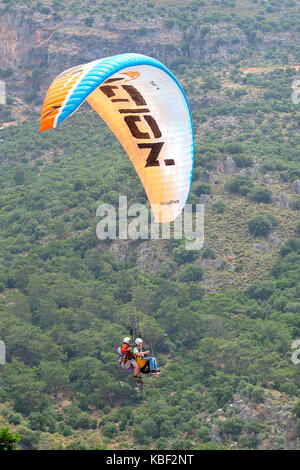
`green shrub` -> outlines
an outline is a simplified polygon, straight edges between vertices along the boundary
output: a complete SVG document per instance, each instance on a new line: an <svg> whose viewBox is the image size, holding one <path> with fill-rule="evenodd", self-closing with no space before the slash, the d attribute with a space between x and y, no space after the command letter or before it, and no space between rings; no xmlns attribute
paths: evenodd
<svg viewBox="0 0 300 470"><path fill-rule="evenodd" d="M2 450L6 450L10 451L11 450L15 450L16 448L15 444L19 441L21 437L19 434L15 434L11 432L10 433L9 427L5 427L1 429L0 430L0 451Z"/></svg>
<svg viewBox="0 0 300 470"><path fill-rule="evenodd" d="M0 104L0 123L5 122L13 121L13 118L11 114L11 109L7 106Z"/></svg>
<svg viewBox="0 0 300 470"><path fill-rule="evenodd" d="M0 79L5 79L9 77L13 74L13 70L11 68L3 69L0 68Z"/></svg>
<svg viewBox="0 0 300 470"><path fill-rule="evenodd" d="M21 427L20 428L19 426L18 431L21 436L20 443L22 447L22 448L29 449L34 449L38 446L40 439L40 432L34 431Z"/></svg>
<svg viewBox="0 0 300 470"><path fill-rule="evenodd" d="M214 250L211 248L207 248L202 251L202 259L216 259L216 255Z"/></svg>
<svg viewBox="0 0 300 470"><path fill-rule="evenodd" d="M229 180L225 185L225 189L234 194L239 194L244 196L248 194L252 189L254 185L253 181L251 177L246 175L237 175Z"/></svg>
<svg viewBox="0 0 300 470"><path fill-rule="evenodd" d="M137 31L137 35L141 36L145 36L147 34L148 30L146 27L142 26L138 28Z"/></svg>
<svg viewBox="0 0 300 470"><path fill-rule="evenodd" d="M60 422L58 425L57 429L59 433L66 437L72 435L72 427L68 425L64 422Z"/></svg>
<svg viewBox="0 0 300 470"><path fill-rule="evenodd" d="M291 238L280 248L279 252L280 256L284 257L294 252L296 253L300 253L300 238L298 237L296 238Z"/></svg>
<svg viewBox="0 0 300 470"><path fill-rule="evenodd" d="M255 216L249 221L248 226L249 231L252 235L257 236L264 236L264 237L268 236L272 229L272 226L268 218L264 215L259 215Z"/></svg>
<svg viewBox="0 0 300 470"><path fill-rule="evenodd" d="M94 22L94 18L92 17L86 17L84 20L84 22L85 26L90 27L92 27Z"/></svg>
<svg viewBox="0 0 300 470"><path fill-rule="evenodd" d="M298 210L296 211L300 210L300 197L299 197L293 200L293 210Z"/></svg>
<svg viewBox="0 0 300 470"><path fill-rule="evenodd" d="M81 413L76 419L73 425L74 429L80 429L78 428L87 429L95 429L97 426L97 422L96 420L91 418L88 413Z"/></svg>
<svg viewBox="0 0 300 470"><path fill-rule="evenodd" d="M165 27L168 29L172 29L174 27L175 23L173 20L169 19L168 19L164 21Z"/></svg>
<svg viewBox="0 0 300 470"><path fill-rule="evenodd" d="M106 423L102 428L102 432L104 436L110 438L110 439L114 437L117 432L117 428L115 424L111 423Z"/></svg>
<svg viewBox="0 0 300 470"><path fill-rule="evenodd" d="M251 156L246 155L242 155L238 154L233 156L233 159L237 166L237 167L241 168L252 167L253 165L253 160Z"/></svg>
<svg viewBox="0 0 300 470"><path fill-rule="evenodd" d="M196 188L193 188L193 192L198 196L201 196L201 194L210 194L212 193L212 189L210 184L208 183L199 183L199 184L194 187Z"/></svg>
<svg viewBox="0 0 300 470"><path fill-rule="evenodd" d="M225 203L222 201L218 201L212 205L212 210L214 213L221 214L225 212L227 207Z"/></svg>
<svg viewBox="0 0 300 470"><path fill-rule="evenodd" d="M76 441L67 445L65 449L68 450L88 450L86 446L80 441Z"/></svg>
<svg viewBox="0 0 300 470"><path fill-rule="evenodd" d="M245 423L243 419L237 416L219 422L220 434L223 435L231 435L234 440L238 439L243 429L244 429Z"/></svg>
<svg viewBox="0 0 300 470"><path fill-rule="evenodd" d="M211 443L212 442L209 442L201 444L200 445L192 449L199 450L219 450L231 450L231 448L229 447L219 445Z"/></svg>
<svg viewBox="0 0 300 470"><path fill-rule="evenodd" d="M274 282L270 281L260 282L262 281L255 281L246 291L249 296L257 300L267 300L274 291L275 291L276 287Z"/></svg>
<svg viewBox="0 0 300 470"><path fill-rule="evenodd" d="M20 414L12 413L7 416L7 417L9 424L18 425L21 423L21 416Z"/></svg>
<svg viewBox="0 0 300 470"><path fill-rule="evenodd" d="M148 441L148 437L145 430L140 426L138 425L137 424L134 428L134 435L136 442L142 445L146 444Z"/></svg>
<svg viewBox="0 0 300 470"><path fill-rule="evenodd" d="M28 417L31 429L35 430L46 431L46 426L47 420L45 416L38 412L32 412Z"/></svg>
<svg viewBox="0 0 300 470"><path fill-rule="evenodd" d="M179 265L180 264L191 262L197 258L198 256L197 252L193 250L186 250L185 245L181 245L173 249L173 253L175 262Z"/></svg>
<svg viewBox="0 0 300 470"><path fill-rule="evenodd" d="M265 185L256 185L252 190L249 195L251 199L255 202L260 203L271 203L272 197L272 193L270 189Z"/></svg>
<svg viewBox="0 0 300 470"><path fill-rule="evenodd" d="M179 281L184 282L189 282L198 281L202 279L203 275L203 270L200 266L196 265L190 265L185 268L180 275Z"/></svg>
<svg viewBox="0 0 300 470"><path fill-rule="evenodd" d="M224 151L233 155L240 154L244 152L244 148L242 144L238 143L230 143L224 146Z"/></svg>
<svg viewBox="0 0 300 470"><path fill-rule="evenodd" d="M238 442L240 447L246 449L255 449L258 445L260 441L260 440L257 434L252 435L246 434L242 434Z"/></svg>
<svg viewBox="0 0 300 470"><path fill-rule="evenodd" d="M258 403L260 403L264 402L264 390L261 386L257 385L249 384L250 383L241 382L240 387L239 387L242 394L243 395L251 399L252 399Z"/></svg>
<svg viewBox="0 0 300 470"><path fill-rule="evenodd" d="M0 414L4 417L8 417L11 413L11 410L8 408L5 407L1 408Z"/></svg>
<svg viewBox="0 0 300 470"><path fill-rule="evenodd" d="M296 417L300 419L300 400L293 406L292 410L292 414L296 416Z"/></svg>
<svg viewBox="0 0 300 470"><path fill-rule="evenodd" d="M208 427L203 426L199 428L197 432L197 436L201 441L205 443L210 441L210 431Z"/></svg>
<svg viewBox="0 0 300 470"><path fill-rule="evenodd" d="M299 439L300 437L300 419L297 419L296 424L296 429L295 427L296 435Z"/></svg>
<svg viewBox="0 0 300 470"><path fill-rule="evenodd" d="M186 439L185 440L181 439L175 439L173 443L171 448L175 450L189 450L191 449L193 444L192 443L190 440Z"/></svg>

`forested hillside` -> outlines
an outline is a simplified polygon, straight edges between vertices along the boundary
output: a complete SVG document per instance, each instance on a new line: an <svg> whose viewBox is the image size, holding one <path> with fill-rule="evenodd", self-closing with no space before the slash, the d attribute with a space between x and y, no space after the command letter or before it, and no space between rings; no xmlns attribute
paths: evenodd
<svg viewBox="0 0 300 470"><path fill-rule="evenodd" d="M292 98L294 84L300 79L300 1L231 0L75 1L1 1L0 6L0 80L6 83L6 104L0 104L0 339L6 343L7 363L0 366L0 429L7 425L22 437L17 447L28 449L300 449L300 364L292 363L292 343L300 338L300 106ZM39 132L39 118L44 94L54 77L68 67L122 52L137 52L152 56L165 63L181 82L192 108L195 136L195 166L189 202L205 204L205 245L201 251L186 251L184 240L98 241L96 234L96 208L103 202L118 206L119 194L128 196L129 203L146 203L147 197L133 167L116 138L87 104L55 131ZM118 365L116 350L128 332L128 320L137 317L147 347L151 345L163 371L159 377L146 377L143 392Z"/></svg>

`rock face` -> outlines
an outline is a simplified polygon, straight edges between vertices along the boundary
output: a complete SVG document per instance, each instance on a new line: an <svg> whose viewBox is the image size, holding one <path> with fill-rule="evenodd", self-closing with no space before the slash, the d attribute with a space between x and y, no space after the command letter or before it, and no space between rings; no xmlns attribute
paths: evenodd
<svg viewBox="0 0 300 470"><path fill-rule="evenodd" d="M5 105L6 103L6 86L5 82L1 81L0 82L0 105Z"/></svg>
<svg viewBox="0 0 300 470"><path fill-rule="evenodd" d="M235 173L236 171L236 165L232 157L227 157L225 161L223 162L219 162L217 166L217 172L222 174L231 175Z"/></svg>
<svg viewBox="0 0 300 470"><path fill-rule="evenodd" d="M266 174L265 176L264 174L263 180L264 178L264 183L267 184L273 184L274 182L274 180L270 175Z"/></svg>
<svg viewBox="0 0 300 470"><path fill-rule="evenodd" d="M232 127L234 126L236 122L236 118L234 116L230 116L228 117L219 119L215 119L211 124L215 129L219 129L221 130L228 127Z"/></svg>
<svg viewBox="0 0 300 470"><path fill-rule="evenodd" d="M277 248L281 246L283 242L283 239L276 234L277 233L272 232L268 235L267 239L270 244L274 247Z"/></svg>
<svg viewBox="0 0 300 470"><path fill-rule="evenodd" d="M32 13L21 7L14 6L13 10L0 15L0 47L1 69L11 68L15 72L13 80L19 83L24 78L21 69L32 69L40 64L46 66L47 70L44 75L45 89L49 86L54 77L67 68L86 62L92 61L99 58L132 51L149 55L158 58L167 64L180 55L182 55L179 46L182 33L174 31L167 34L159 21L155 23L147 22L147 35L139 35L137 31L141 24L136 21L129 24L117 23L107 23L100 14L95 23L97 27L88 28L84 26L83 19L65 15L62 21L56 21L51 17L43 15L37 12Z"/></svg>
<svg viewBox="0 0 300 470"><path fill-rule="evenodd" d="M293 204L291 200L287 195L286 193L282 192L277 196L273 197L272 201L274 205L275 205L281 208L291 209L293 208Z"/></svg>
<svg viewBox="0 0 300 470"><path fill-rule="evenodd" d="M200 60L216 58L227 59L229 52L239 52L253 42L244 31L235 25L229 25L225 22L214 23L204 34L202 25L194 26L187 32L176 26L167 29L162 18L134 18L120 21L113 16L107 21L100 10L94 13L94 23L90 28L85 25L84 18L67 12L60 19L31 9L31 2L22 6L15 4L18 2L12 2L0 14L0 56L2 69L12 68L14 72L14 90L18 91L21 98L23 86L15 86L24 82L24 69L30 70L39 65L45 65L47 69L43 79L42 95L56 75L67 68L103 57L133 51L157 58L168 66L177 58ZM263 33L256 47L260 50L267 50L273 47L280 47L284 44L290 45L299 42L298 37L288 31L279 33ZM225 99L221 96L217 97L207 92L202 99L205 108ZM215 122L216 127L226 127L235 125L233 118L229 117ZM145 30L145 34L140 34L141 27ZM188 38L192 33L193 41Z"/></svg>
<svg viewBox="0 0 300 470"><path fill-rule="evenodd" d="M0 22L0 46L1 68L5 69L10 68L14 68L19 66L34 65L31 63L29 64L30 49L32 49L32 45L35 44L40 31L38 27L38 23L28 18L26 18L25 22L20 11L17 12L2 14Z"/></svg>
<svg viewBox="0 0 300 470"><path fill-rule="evenodd" d="M200 259L197 261L197 265L198 264L205 268L214 268L214 269L218 268L222 264L222 260L213 259L209 258L203 258L205 259Z"/></svg>
<svg viewBox="0 0 300 470"><path fill-rule="evenodd" d="M224 173L228 175L232 175L236 170L236 165L232 157L227 157L224 164Z"/></svg>
<svg viewBox="0 0 300 470"><path fill-rule="evenodd" d="M140 270L150 273L156 273L160 269L161 265L166 258L166 254L164 250L164 243L160 240L145 240L144 242L140 242L124 240L115 240L111 245L111 250L119 262L126 261L131 266L135 265L135 255L137 264ZM97 246L101 249L101 243Z"/></svg>
<svg viewBox="0 0 300 470"><path fill-rule="evenodd" d="M292 184L292 191L298 194L300 194L300 180L295 180Z"/></svg>
<svg viewBox="0 0 300 470"><path fill-rule="evenodd" d="M137 249L137 264L140 270L147 272L151 274L155 274L159 269L162 263L165 258L165 255L163 247L163 243L160 241L151 240L140 243Z"/></svg>
<svg viewBox="0 0 300 470"><path fill-rule="evenodd" d="M272 248L269 246L262 243L255 243L253 244L253 248L255 251L259 251L263 253L270 253L272 252Z"/></svg>
<svg viewBox="0 0 300 470"><path fill-rule="evenodd" d="M111 244L111 250L118 260L119 261L129 261L130 253L131 251L130 242L121 240L116 240L115 242ZM101 249L101 245L99 242L99 249Z"/></svg>
<svg viewBox="0 0 300 470"><path fill-rule="evenodd" d="M241 418L245 426L250 422L263 423L264 429L258 434L258 444L257 448L261 450L290 449L297 449L297 441L295 425L295 420L291 413L291 409L298 400L274 390L265 390L263 403L248 398L240 394L235 395L225 413L221 410L217 410L216 414L213 419L210 415L206 420L212 424L211 433L211 441L220 445L228 445L240 447L236 442L232 443L231 436L221 434L218 422L228 420L233 416L237 416Z"/></svg>
<svg viewBox="0 0 300 470"><path fill-rule="evenodd" d="M222 444L222 439L220 438L218 426L216 425L212 425L211 432L211 442L214 444L218 444L218 445Z"/></svg>
<svg viewBox="0 0 300 470"><path fill-rule="evenodd" d="M200 203L205 204L209 203L211 199L210 195L206 194L201 194L200 199Z"/></svg>

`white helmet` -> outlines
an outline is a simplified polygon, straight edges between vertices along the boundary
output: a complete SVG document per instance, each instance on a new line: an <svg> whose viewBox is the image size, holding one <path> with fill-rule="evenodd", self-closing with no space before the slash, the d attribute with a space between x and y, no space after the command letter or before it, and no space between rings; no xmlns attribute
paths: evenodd
<svg viewBox="0 0 300 470"><path fill-rule="evenodd" d="M141 338L136 338L135 343L137 345L141 344L143 341Z"/></svg>
<svg viewBox="0 0 300 470"><path fill-rule="evenodd" d="M127 344L131 342L131 339L129 337L125 337L123 340L123 342Z"/></svg>

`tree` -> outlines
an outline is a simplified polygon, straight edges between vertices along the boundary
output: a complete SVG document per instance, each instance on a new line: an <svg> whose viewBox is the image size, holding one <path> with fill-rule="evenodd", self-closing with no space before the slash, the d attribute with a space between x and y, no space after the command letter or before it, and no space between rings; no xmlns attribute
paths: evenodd
<svg viewBox="0 0 300 470"><path fill-rule="evenodd" d="M84 20L85 25L88 27L92 27L94 22L94 18L92 17L86 17Z"/></svg>
<svg viewBox="0 0 300 470"><path fill-rule="evenodd" d="M292 411L293 415L300 419L300 400L293 406Z"/></svg>
<svg viewBox="0 0 300 470"><path fill-rule="evenodd" d="M239 154L235 155L234 155L233 159L237 166L237 167L241 168L252 167L253 165L253 161L251 157L251 156Z"/></svg>
<svg viewBox="0 0 300 470"><path fill-rule="evenodd" d="M21 438L20 434L15 434L9 431L9 427L7 426L0 430L0 451L3 450L15 450L17 449L15 445Z"/></svg>
<svg viewBox="0 0 300 470"><path fill-rule="evenodd" d="M69 383L69 374L64 365L58 362L47 362L45 361L40 363L40 375L41 379L45 382L47 391L51 394L56 398L59 391L64 391L67 387Z"/></svg>
<svg viewBox="0 0 300 470"><path fill-rule="evenodd" d="M182 272L180 276L180 281L183 282L189 282L198 281L202 279L203 275L203 270L200 266L196 265L188 265Z"/></svg>
<svg viewBox="0 0 300 470"><path fill-rule="evenodd" d="M276 287L274 281L269 281L263 282L259 281L255 281L246 291L249 296L257 300L267 300L274 291Z"/></svg>
<svg viewBox="0 0 300 470"><path fill-rule="evenodd" d="M226 205L222 200L218 201L214 204L212 206L212 211L217 214L221 214L225 212L226 210Z"/></svg>
<svg viewBox="0 0 300 470"><path fill-rule="evenodd" d="M241 433L245 425L245 423L243 419L238 416L234 416L234 417L228 419L224 421L219 422L220 431L221 435L231 435L233 439L237 439Z"/></svg>
<svg viewBox="0 0 300 470"><path fill-rule="evenodd" d="M251 234L255 236L262 236L266 237L271 232L272 228L272 226L268 218L264 215L259 215L255 216L250 220L248 224L248 228Z"/></svg>
<svg viewBox="0 0 300 470"><path fill-rule="evenodd" d="M14 172L13 178L16 184L18 185L22 185L25 183L26 177L26 172L24 168L22 167L17 167Z"/></svg>
<svg viewBox="0 0 300 470"><path fill-rule="evenodd" d="M210 184L208 183L199 183L198 185L193 188L193 192L198 196L201 196L201 194L210 194L212 193L212 189Z"/></svg>
<svg viewBox="0 0 300 470"><path fill-rule="evenodd" d="M244 149L244 146L241 144L237 142L233 142L224 146L224 151L233 155L239 154L243 153Z"/></svg>
<svg viewBox="0 0 300 470"><path fill-rule="evenodd" d="M211 248L207 248L202 251L202 259L216 259L216 255L214 250Z"/></svg>
<svg viewBox="0 0 300 470"><path fill-rule="evenodd" d="M10 364L7 364L4 373L10 398L13 400L14 406L14 410L28 416L32 411L36 411L42 408L45 404L47 396L42 393L45 385L44 383L36 380L35 374L34 370L18 361L14 361Z"/></svg>
<svg viewBox="0 0 300 470"><path fill-rule="evenodd" d="M272 199L272 193L270 189L265 185L256 185L253 189L250 194L250 198L255 202L262 203L262 202L266 203L270 203Z"/></svg>
<svg viewBox="0 0 300 470"><path fill-rule="evenodd" d="M239 194L244 196L248 194L250 192L254 185L253 181L251 177L246 175L237 175L229 180L226 184L225 187L228 191L235 194Z"/></svg>

